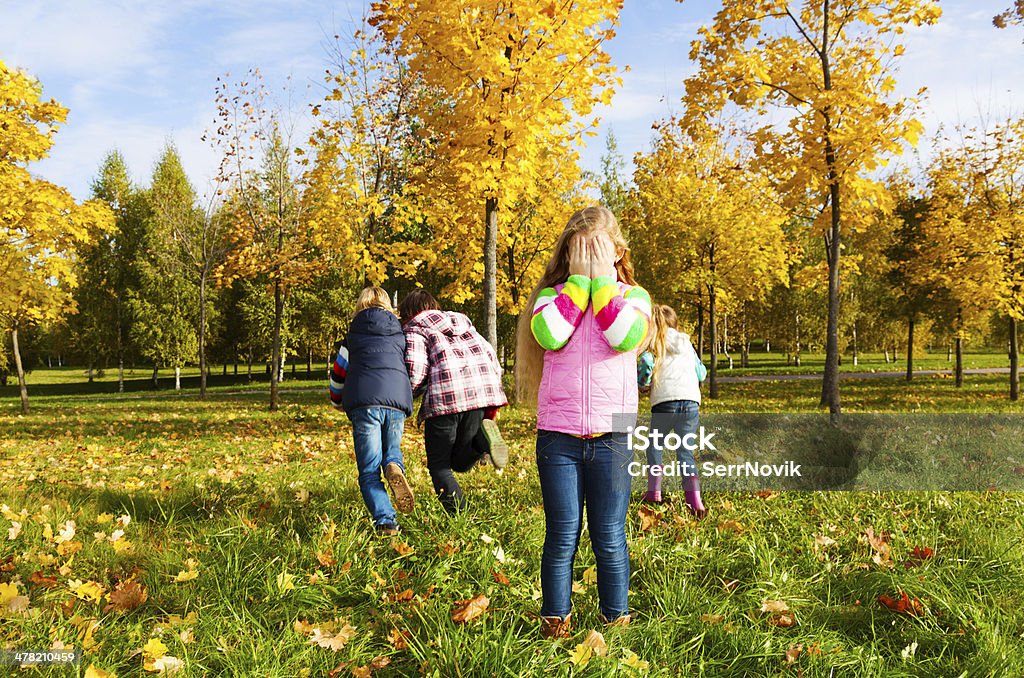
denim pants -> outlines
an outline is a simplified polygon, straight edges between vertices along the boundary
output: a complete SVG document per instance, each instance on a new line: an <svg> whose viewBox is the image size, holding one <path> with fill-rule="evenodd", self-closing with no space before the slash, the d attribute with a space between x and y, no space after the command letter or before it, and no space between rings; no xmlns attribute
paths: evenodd
<svg viewBox="0 0 1024 678"><path fill-rule="evenodd" d="M463 412L433 417L426 419L424 434L427 465L435 491L443 507L450 513L465 509L466 501L460 486L453 472L468 472L488 450L481 426L486 411L481 408Z"/></svg>
<svg viewBox="0 0 1024 678"><path fill-rule="evenodd" d="M396 514L381 477L382 471L389 463L395 463L405 470L400 445L404 429L405 414L399 410L387 407L363 407L352 410L348 415L353 427L354 446L358 472L358 484L364 501L376 526L396 524Z"/></svg>
<svg viewBox="0 0 1024 678"><path fill-rule="evenodd" d="M662 415L654 418L653 424L657 424L661 433L666 435L665 425L671 422L671 430L681 438L691 433L695 434L699 433L699 403L691 400L675 400L658 403L652 407L652 415ZM698 475L693 450L681 445L676 452L677 459L683 471L688 475ZM663 450L651 443L646 452L647 461L648 465L661 465L663 461ZM695 435L689 442L695 445L698 439Z"/></svg>
<svg viewBox="0 0 1024 678"><path fill-rule="evenodd" d="M559 432L538 430L536 453L546 521L546 531L541 566L542 602L541 615L565 618L570 613L574 558L578 548L585 506L592 546L596 558L597 582L601 612L608 621L614 621L629 611L627 602L630 569L625 529L631 486L628 465L632 458L626 433L609 433L595 438L585 439Z"/></svg>

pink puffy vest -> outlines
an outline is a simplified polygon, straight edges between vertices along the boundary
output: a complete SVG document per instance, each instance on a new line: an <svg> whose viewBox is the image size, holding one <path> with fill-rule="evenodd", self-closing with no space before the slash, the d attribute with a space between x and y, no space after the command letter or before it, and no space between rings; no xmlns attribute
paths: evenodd
<svg viewBox="0 0 1024 678"><path fill-rule="evenodd" d="M605 339L594 317L592 304L584 313L580 323L565 346L558 350L545 352L542 379L539 387L537 426L539 430L557 431L574 435L588 435L625 430L625 426L634 425L638 406L637 369L637 355L635 350L619 353L612 349ZM620 291L626 292L631 286L619 282Z"/></svg>

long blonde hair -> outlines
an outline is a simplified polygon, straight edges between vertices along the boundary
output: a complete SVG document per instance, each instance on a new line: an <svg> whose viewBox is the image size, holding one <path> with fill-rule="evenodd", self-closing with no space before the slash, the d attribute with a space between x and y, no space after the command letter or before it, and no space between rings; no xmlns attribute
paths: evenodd
<svg viewBox="0 0 1024 678"><path fill-rule="evenodd" d="M652 307L651 329L647 348L652 354L654 358L654 368L656 369L661 359L665 354L665 347L668 328L678 330L678 316L672 307L664 304L657 304Z"/></svg>
<svg viewBox="0 0 1024 678"><path fill-rule="evenodd" d="M377 286L370 286L361 290L357 298L353 315L357 314L362 311L368 308L380 308L395 313L391 300L386 290Z"/></svg>
<svg viewBox="0 0 1024 678"><path fill-rule="evenodd" d="M542 372L544 351L532 334L531 322L537 297L543 289L565 282L569 275L569 244L573 236L578 233L586 235L601 230L611 238L621 256L615 264L618 280L630 285L636 285L628 244L613 213L605 207L591 206L572 214L556 242L553 253L539 282L530 295L520 314L517 325L515 371L516 393L518 400L535 405Z"/></svg>

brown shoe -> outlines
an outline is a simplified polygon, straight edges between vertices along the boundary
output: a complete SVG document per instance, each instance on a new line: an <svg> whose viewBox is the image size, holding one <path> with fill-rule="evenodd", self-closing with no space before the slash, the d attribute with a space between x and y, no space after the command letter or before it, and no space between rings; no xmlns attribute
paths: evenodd
<svg viewBox="0 0 1024 678"><path fill-rule="evenodd" d="M384 474L393 493L398 511L402 513L411 513L414 508L414 498L412 490L401 468L398 464L393 462L386 465Z"/></svg>
<svg viewBox="0 0 1024 678"><path fill-rule="evenodd" d="M544 639L558 639L569 638L571 635L571 614L562 619L556 616L546 617L541 617L541 634Z"/></svg>
<svg viewBox="0 0 1024 678"><path fill-rule="evenodd" d="M609 622L604 616L603 614L599 614L599 618L606 628L614 628L625 627L629 625L633 615L627 614L623 614L613 621Z"/></svg>

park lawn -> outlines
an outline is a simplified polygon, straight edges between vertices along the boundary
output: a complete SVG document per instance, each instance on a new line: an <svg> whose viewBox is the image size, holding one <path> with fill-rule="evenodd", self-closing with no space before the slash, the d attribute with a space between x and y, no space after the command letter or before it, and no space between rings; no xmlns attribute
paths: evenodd
<svg viewBox="0 0 1024 678"><path fill-rule="evenodd" d="M825 361L825 353L807 352L801 353L801 366L786 363L785 351L761 352L750 352L748 368L740 368L740 352L734 349L729 355L719 355L720 375L821 374ZM840 367L840 372L906 372L905 354L900 352L897 359L886 362L883 353L860 353L856 366L850 355L843 355ZM991 368L1009 368L1009 358L1006 353L988 349L963 353L963 364L965 369ZM934 352L916 351L913 363L914 370L954 370L955 360L948 360L945 350ZM710 360L709 354L705 349L704 359L705 365ZM730 355L733 360L733 368L728 368Z"/></svg>
<svg viewBox="0 0 1024 678"><path fill-rule="evenodd" d="M7 648L87 647L81 671L92 664L121 676L144 675L142 649L156 637L183 666L178 675L290 676L356 675L380 666L376 675L610 675L999 676L1024 674L1024 495L1007 493L708 493L711 518L695 523L675 502L641 518L639 503L630 507L631 605L639 615L635 625L605 634L607 656L591 656L577 647L598 624L592 555L585 532L576 564L575 638L549 643L538 638L539 569L544 520L533 458L533 418L521 408L510 408L501 422L511 446L511 463L502 475L481 467L461 479L474 504L466 514L450 519L431 496L419 431L409 424L403 446L419 504L395 540L375 537L358 493L348 420L324 405L323 391L285 390L281 412L265 411L265 393L215 394L205 403L193 397L99 398L36 396L31 414L20 417L10 393L0 404L0 503L0 582L20 582L0 590L27 596L27 610L5 613L0 640ZM962 390L944 378L843 382L844 401L849 410L1008 411L1004 376L970 377ZM705 411L815 411L818 382L723 384L723 399L705 404ZM463 626L451 620L453 605L480 594L489 596L488 611ZM913 615L891 611L878 602L879 595L899 600L904 592ZM315 626L335 640L338 651L309 642ZM75 675L66 669L30 670L19 675ZM132 580L147 590L141 603Z"/></svg>

